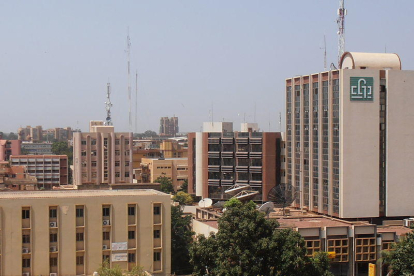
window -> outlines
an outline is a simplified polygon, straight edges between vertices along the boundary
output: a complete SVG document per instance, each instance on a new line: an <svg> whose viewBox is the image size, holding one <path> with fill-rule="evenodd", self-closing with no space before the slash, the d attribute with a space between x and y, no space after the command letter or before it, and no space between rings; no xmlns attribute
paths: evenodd
<svg viewBox="0 0 414 276"><path fill-rule="evenodd" d="M115 166L118 167L120 166L120 161L115 161Z"/></svg>
<svg viewBox="0 0 414 276"><path fill-rule="evenodd" d="M154 261L161 261L161 252L154 252Z"/></svg>
<svg viewBox="0 0 414 276"><path fill-rule="evenodd" d="M27 210L22 210L22 219L29 219L30 217L30 210L25 209Z"/></svg>
<svg viewBox="0 0 414 276"><path fill-rule="evenodd" d="M129 145L129 140L127 138L125 141L125 145Z"/></svg>
<svg viewBox="0 0 414 276"><path fill-rule="evenodd" d="M91 145L96 145L96 140L95 139L91 139Z"/></svg>
<svg viewBox="0 0 414 276"><path fill-rule="evenodd" d="M22 259L22 267L25 268L30 268L31 264L31 260L29 259Z"/></svg>
<svg viewBox="0 0 414 276"><path fill-rule="evenodd" d="M130 166L129 165L129 161L126 161L125 164L126 167Z"/></svg>
<svg viewBox="0 0 414 276"><path fill-rule="evenodd" d="M84 217L84 209L82 208L76 208L76 217Z"/></svg>
<svg viewBox="0 0 414 276"><path fill-rule="evenodd" d="M50 258L50 267L56 267L57 265L57 257L54 257Z"/></svg>
<svg viewBox="0 0 414 276"><path fill-rule="evenodd" d="M154 238L157 238L155 239L160 238L160 234L161 234L160 230L154 230Z"/></svg>
<svg viewBox="0 0 414 276"><path fill-rule="evenodd" d="M128 253L128 262L131 263L135 263L135 253Z"/></svg>
<svg viewBox="0 0 414 276"><path fill-rule="evenodd" d="M128 206L128 215L131 216L135 216L135 206Z"/></svg>
<svg viewBox="0 0 414 276"><path fill-rule="evenodd" d="M135 239L135 231L128 231L128 239Z"/></svg>
<svg viewBox="0 0 414 276"><path fill-rule="evenodd" d="M125 156L129 156L130 155L130 151L128 150L125 151Z"/></svg>
<svg viewBox="0 0 414 276"><path fill-rule="evenodd" d="M84 263L84 256L76 256L76 265L83 265Z"/></svg>
<svg viewBox="0 0 414 276"><path fill-rule="evenodd" d="M125 172L125 177L129 177L129 172Z"/></svg>
<svg viewBox="0 0 414 276"><path fill-rule="evenodd" d="M50 209L49 212L49 217L52 218L57 218L57 209Z"/></svg>
<svg viewBox="0 0 414 276"><path fill-rule="evenodd" d="M103 232L103 240L110 240L110 232Z"/></svg>
<svg viewBox="0 0 414 276"><path fill-rule="evenodd" d="M160 207L158 206L154 206L154 215L160 215Z"/></svg>
<svg viewBox="0 0 414 276"><path fill-rule="evenodd" d="M24 243L30 243L30 235L22 235L22 243L26 244Z"/></svg>
<svg viewBox="0 0 414 276"><path fill-rule="evenodd" d="M109 216L110 216L110 208L108 207L103 207L102 212L102 213L104 217Z"/></svg>
<svg viewBox="0 0 414 276"><path fill-rule="evenodd" d="M115 172L115 177L120 177L120 172Z"/></svg>
<svg viewBox="0 0 414 276"><path fill-rule="evenodd" d="M97 156L97 151L96 150L92 150L91 153L92 156Z"/></svg>
<svg viewBox="0 0 414 276"><path fill-rule="evenodd" d="M50 242L53 243L57 242L58 237L57 234L58 233L51 233L50 236Z"/></svg>
<svg viewBox="0 0 414 276"><path fill-rule="evenodd" d="M86 156L86 151L82 151L81 154L81 156Z"/></svg>
<svg viewBox="0 0 414 276"><path fill-rule="evenodd" d="M120 155L120 150L115 150L115 155L118 156Z"/></svg>
<svg viewBox="0 0 414 276"><path fill-rule="evenodd" d="M97 162L95 161L91 161L91 165L92 167L96 167L97 166Z"/></svg>
<svg viewBox="0 0 414 276"><path fill-rule="evenodd" d="M115 140L115 145L119 145L120 144L120 140L118 139Z"/></svg>
<svg viewBox="0 0 414 276"><path fill-rule="evenodd" d="M76 241L84 241L84 233L80 232L82 233L76 233Z"/></svg>
<svg viewBox="0 0 414 276"><path fill-rule="evenodd" d="M87 141L86 140L82 140L81 143L81 145L86 145L87 143Z"/></svg>

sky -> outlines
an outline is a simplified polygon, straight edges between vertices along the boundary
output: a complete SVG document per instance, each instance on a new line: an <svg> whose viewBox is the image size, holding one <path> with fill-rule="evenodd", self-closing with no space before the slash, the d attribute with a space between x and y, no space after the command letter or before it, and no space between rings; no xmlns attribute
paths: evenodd
<svg viewBox="0 0 414 276"><path fill-rule="evenodd" d="M106 83L111 83L112 118L116 131L143 132L147 130L159 131L159 118L166 116L178 116L180 132L200 131L203 121L233 121L235 130L239 130L242 122L257 122L262 131L284 131L284 82L286 78L324 71L324 39L325 35L328 65L337 62L337 12L339 0L259 0L160 0L84 1L0 0L0 132L16 132L19 127L42 125L44 129L68 126L86 131L90 120L105 120ZM391 52L400 54L403 70L414 70L414 55L411 50L414 40L414 30L411 12L414 8L414 0L345 0L345 7L348 11L345 21L346 51L365 52ZM127 70L127 42L128 28L131 44L131 51L132 130L129 125L128 77ZM136 73L138 77L137 115L135 113ZM282 113L282 127L279 126L279 113Z"/></svg>

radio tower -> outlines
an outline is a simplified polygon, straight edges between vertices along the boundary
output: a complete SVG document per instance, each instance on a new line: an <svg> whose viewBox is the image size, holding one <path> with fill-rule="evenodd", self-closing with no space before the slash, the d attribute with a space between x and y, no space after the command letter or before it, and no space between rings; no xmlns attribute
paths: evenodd
<svg viewBox="0 0 414 276"><path fill-rule="evenodd" d="M110 126L112 125L111 114L111 110L112 104L110 100L110 93L111 95L110 88L110 83L107 83L107 101L105 103L106 110L107 114L105 124L106 126Z"/></svg>
<svg viewBox="0 0 414 276"><path fill-rule="evenodd" d="M128 80L128 91L129 109L129 131L132 132L132 124L131 107L131 89L130 70L130 48L131 44L129 34L129 29L128 27L127 44L127 62Z"/></svg>
<svg viewBox="0 0 414 276"><path fill-rule="evenodd" d="M340 61L342 56L345 51L345 16L347 15L347 11L344 7L344 0L340 0L340 6L337 13L338 13L338 17L337 21L338 27L338 69L340 65Z"/></svg>

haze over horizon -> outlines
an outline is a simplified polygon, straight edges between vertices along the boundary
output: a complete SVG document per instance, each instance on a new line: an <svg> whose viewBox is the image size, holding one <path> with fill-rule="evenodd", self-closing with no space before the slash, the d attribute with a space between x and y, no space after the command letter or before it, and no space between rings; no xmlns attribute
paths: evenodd
<svg viewBox="0 0 414 276"><path fill-rule="evenodd" d="M110 81L112 88L112 116L116 131L128 131L128 112L126 39L128 26L131 40L131 91L135 97L135 72L138 72L138 133L149 129L158 132L160 116L178 116L180 132L199 131L203 122L210 121L210 110L214 105L214 121L232 121L237 131L241 122L254 122L254 113L260 128L265 131L279 131L279 112L282 112L282 131L284 123L284 80L289 77L323 71L323 39L326 34L328 68L331 63L337 63L337 27L336 20L339 1L326 0L316 1L249 1L243 0L213 1L103 1L98 2L8 1L0 1L0 31L2 38L0 49L0 92L2 105L0 116L7 119L2 121L0 132L16 132L20 126L71 127L88 131L89 120L105 120L106 83ZM346 50L360 52L393 52L399 54L404 70L414 69L414 57L410 49L414 39L414 30L410 24L412 20L409 11L414 9L414 1L404 0L397 1L375 0L345 0L345 7L348 11L345 21ZM135 98L132 99L132 111L135 111Z"/></svg>

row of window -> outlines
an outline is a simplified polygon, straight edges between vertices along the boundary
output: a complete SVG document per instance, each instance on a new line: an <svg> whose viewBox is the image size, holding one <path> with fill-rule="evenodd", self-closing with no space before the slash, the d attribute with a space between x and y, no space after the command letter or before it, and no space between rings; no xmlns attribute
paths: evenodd
<svg viewBox="0 0 414 276"><path fill-rule="evenodd" d="M98 140L94 139L91 139L90 142L91 140L91 145L96 145L96 141ZM115 139L115 145L120 145L120 139ZM81 145L87 145L87 141L86 140L82 140L81 143ZM125 145L129 145L129 140L127 139L124 141ZM104 139L104 143L106 146L107 142L107 138Z"/></svg>

